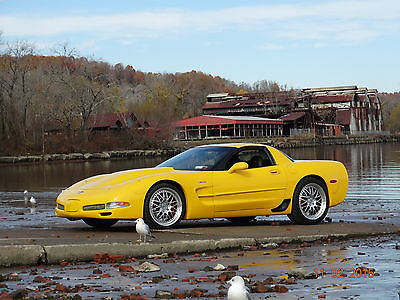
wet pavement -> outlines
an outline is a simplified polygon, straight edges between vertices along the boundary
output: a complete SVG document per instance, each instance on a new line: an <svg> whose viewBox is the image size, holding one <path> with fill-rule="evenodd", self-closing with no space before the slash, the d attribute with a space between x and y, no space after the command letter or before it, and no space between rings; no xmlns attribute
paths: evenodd
<svg viewBox="0 0 400 300"><path fill-rule="evenodd" d="M173 255L166 258L161 252L154 258L140 259L101 255L93 256L93 262L85 264L74 264L66 261L57 266L46 266L0 269L0 299L19 294L34 298L57 298L118 299L131 296L131 299L153 298L157 295L162 298L196 297L211 298L224 298L229 286L226 282L231 276L238 275L244 277L251 292L252 299L316 299L320 298L339 299L399 299L400 285L400 235L365 239L355 239L339 242L317 242L287 245L282 243L279 248L265 249L255 247L227 252L207 252L183 256ZM159 267L160 271L148 272L134 271L145 261ZM220 270L213 270L218 264L222 265Z"/></svg>

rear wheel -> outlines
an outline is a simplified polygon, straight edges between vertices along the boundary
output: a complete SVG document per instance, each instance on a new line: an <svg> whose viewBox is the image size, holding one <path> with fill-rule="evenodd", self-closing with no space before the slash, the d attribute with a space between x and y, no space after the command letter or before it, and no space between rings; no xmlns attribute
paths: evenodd
<svg viewBox="0 0 400 300"><path fill-rule="evenodd" d="M247 217L231 217L226 219L233 223L238 224L246 224L250 222L256 218L254 216L251 216Z"/></svg>
<svg viewBox="0 0 400 300"><path fill-rule="evenodd" d="M110 227L118 222L118 220L112 219L102 219L90 218L86 218L82 220L87 224L93 227L100 228L106 228Z"/></svg>
<svg viewBox="0 0 400 300"><path fill-rule="evenodd" d="M153 186L146 195L144 209L144 221L152 228L170 228L176 226L181 221L185 214L186 208L185 198L181 190L175 186L169 183L160 183Z"/></svg>
<svg viewBox="0 0 400 300"><path fill-rule="evenodd" d="M326 186L324 182L316 178L309 177L300 181L296 187L293 197L292 212L288 216L294 223L299 224L317 224L321 222L325 217L328 211L329 205L329 199L328 192Z"/></svg>

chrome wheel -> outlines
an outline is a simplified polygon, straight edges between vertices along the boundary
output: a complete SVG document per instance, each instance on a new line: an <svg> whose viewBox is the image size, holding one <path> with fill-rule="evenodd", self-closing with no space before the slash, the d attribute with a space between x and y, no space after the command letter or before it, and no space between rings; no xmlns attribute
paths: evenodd
<svg viewBox="0 0 400 300"><path fill-rule="evenodd" d="M294 192L292 202L292 208L291 213L287 215L295 224L318 224L324 219L328 211L329 205L329 194L325 182L318 178L312 177L305 177L297 185Z"/></svg>
<svg viewBox="0 0 400 300"><path fill-rule="evenodd" d="M172 187L166 186L164 187L160 187L154 191L151 195L149 199L148 206L150 216L153 222L162 227L169 227L177 223L180 219L182 215L183 209L183 203L181 195Z"/></svg>
<svg viewBox="0 0 400 300"><path fill-rule="evenodd" d="M310 220L316 220L321 217L324 213L326 209L327 205L327 200L325 192L322 187L318 184L314 183L309 183L302 188L299 195L299 207L303 215Z"/></svg>

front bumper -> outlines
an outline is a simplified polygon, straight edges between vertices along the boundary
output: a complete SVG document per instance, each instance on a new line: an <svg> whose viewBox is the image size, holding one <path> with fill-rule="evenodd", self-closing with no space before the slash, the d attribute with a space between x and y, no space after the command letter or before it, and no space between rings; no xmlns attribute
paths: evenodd
<svg viewBox="0 0 400 300"><path fill-rule="evenodd" d="M57 198L57 204L55 210L56 216L61 217L73 219L91 218L108 219L134 219L139 218L143 216L141 205L136 205L129 201L130 206L115 208L106 208L107 202L99 202L95 203L84 200L78 199L63 199ZM87 207L90 207L96 208L88 210Z"/></svg>

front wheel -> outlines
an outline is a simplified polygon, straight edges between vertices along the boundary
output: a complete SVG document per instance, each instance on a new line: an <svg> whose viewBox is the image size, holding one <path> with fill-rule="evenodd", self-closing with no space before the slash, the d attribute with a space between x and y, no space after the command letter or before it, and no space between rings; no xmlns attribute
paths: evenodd
<svg viewBox="0 0 400 300"><path fill-rule="evenodd" d="M311 225L320 223L325 217L328 211L329 205L329 195L326 186L323 181L316 178L309 177L302 180L297 185L293 196L292 211L288 216L290 220L297 224L307 224Z"/></svg>
<svg viewBox="0 0 400 300"><path fill-rule="evenodd" d="M166 183L161 183L153 186L146 195L144 206L144 221L152 228L170 228L176 226L181 221L185 214L186 208L185 198L181 190L172 184Z"/></svg>
<svg viewBox="0 0 400 300"><path fill-rule="evenodd" d="M86 218L82 220L87 224L93 227L100 228L106 228L110 227L118 222L118 220L112 219L102 219L90 218Z"/></svg>

